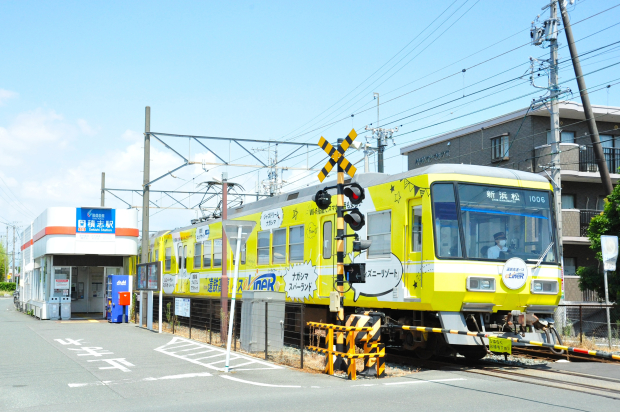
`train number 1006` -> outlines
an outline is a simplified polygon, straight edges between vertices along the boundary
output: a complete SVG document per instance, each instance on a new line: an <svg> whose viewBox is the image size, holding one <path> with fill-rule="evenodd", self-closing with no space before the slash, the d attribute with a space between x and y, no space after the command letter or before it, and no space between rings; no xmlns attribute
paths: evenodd
<svg viewBox="0 0 620 412"><path fill-rule="evenodd" d="M539 196L531 195L533 196L529 196L529 201L532 203L546 203L546 198L543 196Z"/></svg>

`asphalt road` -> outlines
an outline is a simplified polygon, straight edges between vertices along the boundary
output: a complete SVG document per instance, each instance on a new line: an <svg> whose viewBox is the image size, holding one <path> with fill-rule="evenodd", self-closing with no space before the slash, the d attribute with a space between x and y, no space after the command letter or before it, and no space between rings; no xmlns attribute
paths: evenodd
<svg viewBox="0 0 620 412"><path fill-rule="evenodd" d="M0 299L0 411L89 411L183 411L206 410L272 412L286 411L361 410L411 411L420 408L433 411L457 410L478 412L503 410L532 411L620 411L620 401L591 395L461 372L423 371L403 377L380 380L370 379L351 381L319 374L310 374L245 357L235 358L232 363L236 370L228 374L221 372L224 357L219 349L178 338L168 334L158 334L141 329L131 324L120 325L95 322L68 322L40 321L15 311L11 299Z"/></svg>

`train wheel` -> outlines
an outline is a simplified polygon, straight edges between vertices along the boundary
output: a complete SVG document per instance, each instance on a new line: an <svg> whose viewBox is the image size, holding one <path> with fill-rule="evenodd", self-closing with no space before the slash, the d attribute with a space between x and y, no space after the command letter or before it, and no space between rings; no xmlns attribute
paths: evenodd
<svg viewBox="0 0 620 412"><path fill-rule="evenodd" d="M468 360L475 361L479 360L483 358L487 355L487 351L485 346L478 346L460 345L456 345L457 352L463 356Z"/></svg>

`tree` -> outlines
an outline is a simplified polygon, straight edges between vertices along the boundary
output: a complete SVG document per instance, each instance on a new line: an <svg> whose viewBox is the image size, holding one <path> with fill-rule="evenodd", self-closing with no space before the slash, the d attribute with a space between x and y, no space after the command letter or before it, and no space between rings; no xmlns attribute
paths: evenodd
<svg viewBox="0 0 620 412"><path fill-rule="evenodd" d="M0 282L2 282L6 281L5 264L7 256L6 253L4 245L0 241Z"/></svg>
<svg viewBox="0 0 620 412"><path fill-rule="evenodd" d="M590 248L595 251L595 257L600 262L598 266L584 267L579 267L576 274L580 277L579 286L582 291L587 289L596 291L601 299L605 297L604 288L604 276L602 272L602 268L601 235L607 235L620 236L620 185L616 185L613 191L605 200L605 204L603 212L598 216L593 217L587 230L587 235L591 243ZM620 280L616 272L608 272L608 284L609 298L611 302L620 302Z"/></svg>

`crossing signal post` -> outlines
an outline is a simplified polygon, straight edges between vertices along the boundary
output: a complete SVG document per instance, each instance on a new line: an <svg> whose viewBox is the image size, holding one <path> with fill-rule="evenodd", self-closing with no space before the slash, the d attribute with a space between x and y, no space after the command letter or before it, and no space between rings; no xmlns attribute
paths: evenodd
<svg viewBox="0 0 620 412"><path fill-rule="evenodd" d="M328 154L330 158L317 177L322 182L333 168L337 164L336 205L336 254L337 258L336 285L339 303L336 314L336 324L342 326L344 322L344 283L345 279L344 248L346 238L352 236L356 238L353 247L354 251L360 252L370 247L370 241L360 241L357 234L345 235L345 222L355 231L359 231L365 224L364 216L356 207L349 209L344 208L344 197L346 196L352 205L359 205L365 199L365 191L358 183L344 184L345 172L351 177L355 176L356 168L343 155L358 135L353 129L345 139L338 139L338 148L334 147L322 137L319 142L319 146ZM351 264L346 267L348 283L365 283L365 265L359 264ZM319 209L325 210L331 206L331 197L327 191L333 187L326 187L316 193L314 200ZM344 353L344 333L338 330L336 338L336 351ZM338 356L333 367L337 369L346 370L345 360Z"/></svg>

